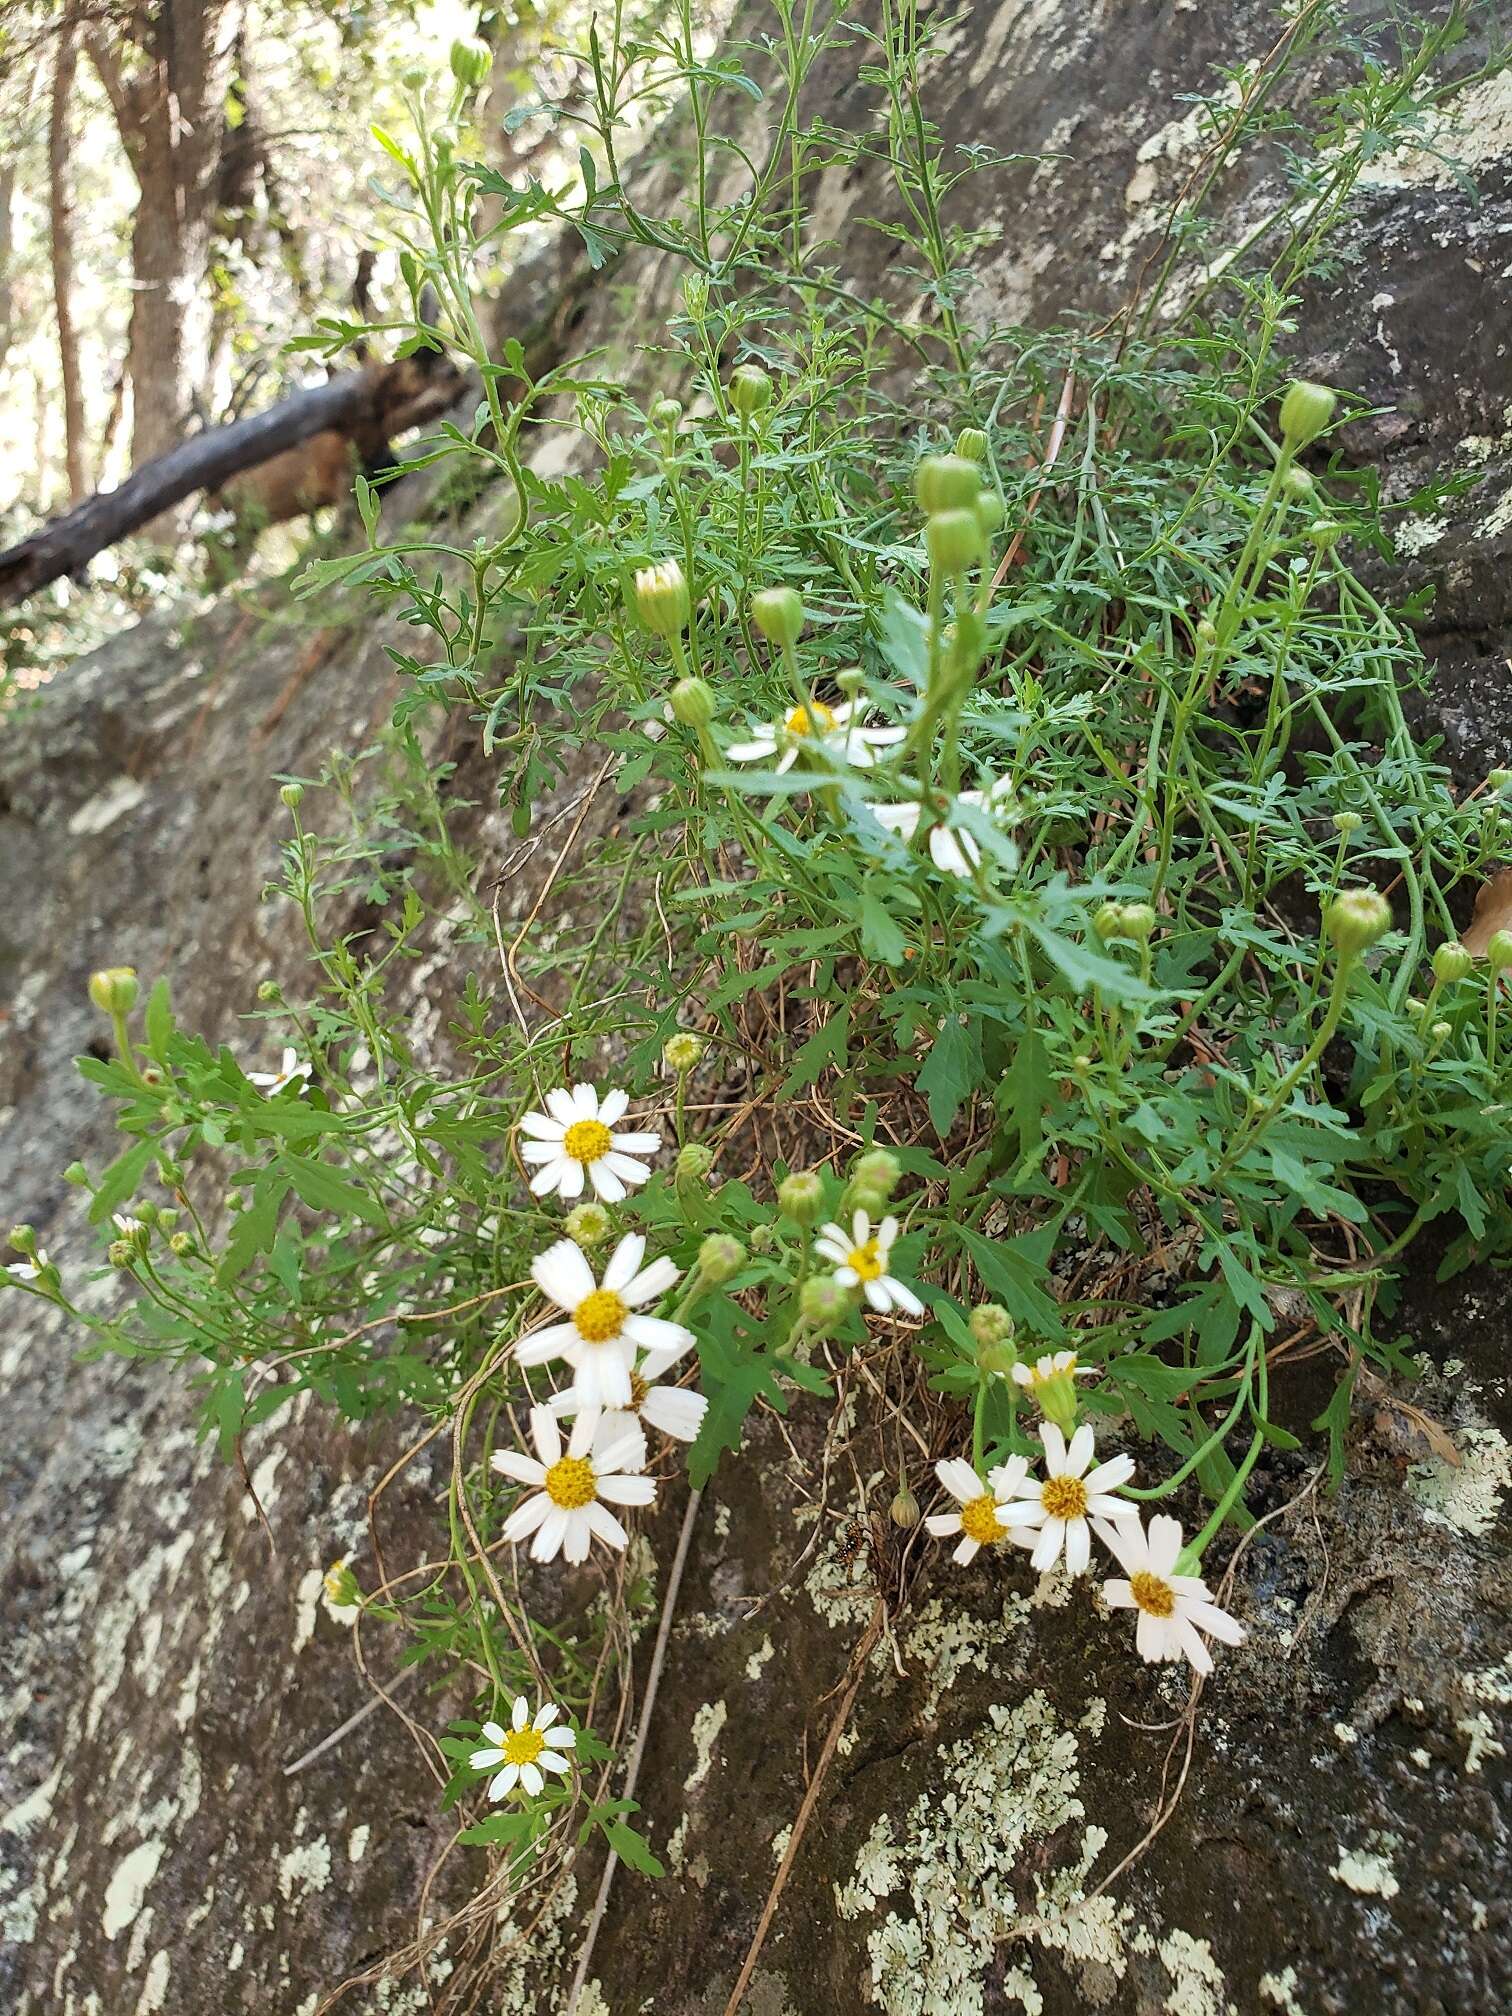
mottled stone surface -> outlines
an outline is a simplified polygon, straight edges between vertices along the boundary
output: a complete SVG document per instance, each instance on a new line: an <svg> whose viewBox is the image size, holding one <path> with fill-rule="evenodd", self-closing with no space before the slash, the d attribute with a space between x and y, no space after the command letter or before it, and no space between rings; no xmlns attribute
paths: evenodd
<svg viewBox="0 0 1512 2016"><path fill-rule="evenodd" d="M1452 1466L1385 1395L1361 1404L1344 1489L1268 1524L1241 1561L1234 1603L1253 1633L1202 1696L1183 1795L1147 1853L1082 1911L1067 1911L1137 1844L1155 1813L1183 1692L1128 1658L1121 1626L1008 1565L957 1576L932 1558L870 1668L747 2001L755 2016L999 2016L999 2012L1475 2016L1504 2006L1508 1976L1509 1330L1499 1282L1472 1274L1438 1290L1428 1263L1413 1269L1401 1322L1436 1368L1407 1397L1451 1433L1462 1461ZM281 1770L366 1698L317 1571L359 1538L365 1491L393 1446L307 1414L259 1432L247 1455L277 1546L270 1549L236 1476L196 1444L193 1394L137 1365L72 1363L69 1340L6 1309L0 1709L11 1731L0 1773L0 2002L26 2016L309 2016L324 1990L411 1931L423 1871L447 1838L428 1776L396 1721L380 1713L298 1778ZM312 643L222 608L183 638L142 629L60 679L28 734L0 750L0 850L12 899L0 931L0 1206L75 1264L89 1249L58 1171L76 1155L103 1161L109 1133L67 1061L98 1035L83 979L110 959L170 973L186 1020L251 1056L259 1031L240 1022L260 977L296 974L301 951L286 915L257 901L286 825L267 778L366 742L393 694L379 623L339 629L270 732L261 725ZM805 1476L765 1433L704 1502L641 1793L669 1882L618 1880L584 2015L720 2016L873 1597L835 1561L832 1526L785 1582L809 1537ZM1338 274L1307 302L1294 343L1304 365L1389 409L1349 430L1344 450L1400 499L1454 463L1484 472L1479 488L1398 530L1395 580L1437 589L1424 634L1441 676L1425 707L1463 779L1512 756L1510 101L1506 81L1477 86L1456 142L1481 176L1478 202L1424 155L1379 163L1351 215ZM1009 170L990 201L975 312L1038 322L1117 308L1198 152L1197 126L1179 96L1276 34L1269 6L1015 0L965 11L927 79L944 130L1063 160ZM854 219L888 212L885 191L835 171L822 193L823 226L862 291L887 282L888 244ZM578 334L612 339L671 299L670 277L622 267ZM1220 202L1237 238L1277 192L1263 165L1237 171ZM1287 1379L1287 1419L1305 1424L1326 1396L1334 1368L1315 1361ZM838 56L824 86L827 116L857 126L873 109ZM523 1968L481 2005L506 2016L562 2000ZM397 2015L430 2005L414 1986L358 1994L349 2006ZM1290 1455L1263 1473L1271 1505L1296 1497L1307 1465ZM390 1516L422 1535L431 1516L423 1473ZM810 1413L795 1440L811 1462L821 1424ZM665 1559L677 1507L655 1533Z"/></svg>

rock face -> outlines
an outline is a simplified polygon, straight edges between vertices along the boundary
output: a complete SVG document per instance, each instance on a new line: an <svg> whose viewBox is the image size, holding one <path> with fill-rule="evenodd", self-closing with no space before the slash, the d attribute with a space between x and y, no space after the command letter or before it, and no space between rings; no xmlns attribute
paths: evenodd
<svg viewBox="0 0 1512 2016"><path fill-rule="evenodd" d="M1406 1285L1401 1322L1430 1367L1410 1394L1363 1393L1339 1495L1311 1486L1307 1454L1268 1458L1269 1520L1237 1560L1235 1600L1253 1631L1182 1721L1183 1690L1132 1662L1115 1626L1016 1570L952 1571L918 1551L882 1564L888 1610L745 2003L756 2016L995 2016L999 2013L1487 2012L1504 2007L1509 1970L1509 1328L1499 1284L1471 1273L1437 1289L1426 1257ZM366 1493L396 1445L309 1414L258 1432L246 1455L272 1545L238 1477L197 1441L195 1396L140 1363L72 1361L72 1341L11 1296L0 1371L7 1402L0 1555L6 1756L0 1768L0 2002L24 2016L310 2016L328 1990L412 1934L425 1874L449 1839L431 1778L395 1716L374 1714L300 1773L283 1771L369 1699L319 1587L324 1562L361 1542ZM83 987L92 966L122 960L171 976L184 1020L251 1056L259 1027L239 1022L263 976L296 977L302 950L286 912L258 901L287 825L268 779L366 745L392 700L382 625L349 603L312 634L219 608L177 637L146 626L73 669L0 752L0 849L12 898L0 935L0 1199L76 1270L92 1250L60 1169L110 1155L109 1129L68 1063L100 1035ZM617 1880L582 2011L714 2016L724 2009L877 1593L870 1564L843 1565L828 1512L818 1532L783 1445L759 1434L701 1506L640 1793L669 1881ZM1463 782L1512 757L1512 350L1507 343L1512 95L1506 76L1466 94L1454 141L1481 177L1476 200L1429 154L1379 160L1342 233L1346 258L1300 315L1299 360L1381 408L1345 444L1400 499L1452 464L1484 472L1480 488L1401 524L1393 583L1436 589L1423 634L1438 675L1421 707ZM1112 312L1126 296L1203 144L1185 93L1275 39L1270 6L998 0L952 24L925 80L943 131L1060 159L1015 167L1001 182L972 312L1033 322ZM500 2014L561 2008L580 1916L570 1895L480 2004ZM881 182L832 173L820 209L859 291L887 285L887 242L853 220L888 212ZM1274 163L1241 169L1219 192L1220 245L1234 242L1280 193ZM827 118L857 128L873 115L850 58L835 57L817 95ZM344 2006L396 2016L433 2007L432 1982L358 1989ZM1290 1374L1293 1426L1316 1415L1334 1374L1316 1362ZM390 1516L419 1546L435 1512L422 1469ZM620 296L588 307L585 342L623 327ZM671 284L651 266L632 276L649 314ZM487 820L476 837L485 865L507 842ZM655 1537L666 1560L680 1508Z"/></svg>

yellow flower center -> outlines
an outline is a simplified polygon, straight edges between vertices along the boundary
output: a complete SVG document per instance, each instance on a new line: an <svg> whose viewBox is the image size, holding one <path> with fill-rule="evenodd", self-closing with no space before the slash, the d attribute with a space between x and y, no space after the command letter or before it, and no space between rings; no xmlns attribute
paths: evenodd
<svg viewBox="0 0 1512 2016"><path fill-rule="evenodd" d="M600 1159L609 1152L612 1146L610 1129L598 1120L579 1120L568 1127L563 1138L563 1148L566 1155L582 1164L588 1164Z"/></svg>
<svg viewBox="0 0 1512 2016"><path fill-rule="evenodd" d="M502 1748L506 1763L519 1766L535 1762L545 1748L544 1737L534 1727L527 1725L524 1729L512 1730L506 1735Z"/></svg>
<svg viewBox="0 0 1512 2016"><path fill-rule="evenodd" d="M879 1251L877 1240L873 1239L860 1246L854 1247L848 1255L848 1263L862 1282L876 1281L883 1274L885 1267L885 1257Z"/></svg>
<svg viewBox="0 0 1512 2016"><path fill-rule="evenodd" d="M1174 1590L1164 1579L1146 1571L1138 1571L1130 1577L1130 1586L1132 1598L1139 1609L1159 1619L1168 1619L1174 1614L1176 1598Z"/></svg>
<svg viewBox="0 0 1512 2016"><path fill-rule="evenodd" d="M1041 1496L1043 1508L1049 1517L1062 1520L1083 1519L1087 1509L1087 1493L1084 1483L1078 1478L1063 1475L1048 1479L1042 1487Z"/></svg>
<svg viewBox="0 0 1512 2016"><path fill-rule="evenodd" d="M593 1501L596 1495L596 1477L591 1464L585 1457L562 1457L546 1470L543 1487L554 1505L566 1510L578 1509Z"/></svg>
<svg viewBox="0 0 1512 2016"><path fill-rule="evenodd" d="M631 1411L638 1412L650 1390L649 1384L637 1371L630 1374L631 1396Z"/></svg>
<svg viewBox="0 0 1512 2016"><path fill-rule="evenodd" d="M832 709L817 700L810 706L799 705L790 711L785 722L787 733L799 737L805 737L817 730L823 733L836 727L836 717Z"/></svg>
<svg viewBox="0 0 1512 2016"><path fill-rule="evenodd" d="M585 1342L600 1345L618 1337L629 1312L628 1307L620 1295L613 1290L598 1288L582 1299L573 1313L574 1325Z"/></svg>
<svg viewBox="0 0 1512 2016"><path fill-rule="evenodd" d="M985 1493L962 1506L960 1514L962 1529L969 1538L981 1545L989 1545L1006 1537L1005 1530L998 1522L996 1501L991 1493Z"/></svg>

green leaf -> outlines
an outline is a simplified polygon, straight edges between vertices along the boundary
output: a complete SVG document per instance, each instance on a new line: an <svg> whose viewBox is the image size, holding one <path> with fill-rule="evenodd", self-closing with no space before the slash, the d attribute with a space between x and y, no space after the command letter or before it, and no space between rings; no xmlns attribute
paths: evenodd
<svg viewBox="0 0 1512 2016"><path fill-rule="evenodd" d="M388 1221L379 1203L366 1192L324 1164L290 1154L285 1157L285 1163L296 1191L303 1202L312 1208L357 1218L370 1225L383 1228Z"/></svg>
<svg viewBox="0 0 1512 2016"><path fill-rule="evenodd" d="M958 1014L947 1015L916 1079L916 1088L927 1097L931 1121L941 1139L947 1136L961 1105L980 1083L982 1075L981 1035L977 1026Z"/></svg>
<svg viewBox="0 0 1512 2016"><path fill-rule="evenodd" d="M788 1099L817 1080L827 1066L843 1069L846 1062L850 1011L846 1005L835 1011L824 1025L810 1036L794 1057L792 1070L778 1094L781 1099Z"/></svg>
<svg viewBox="0 0 1512 2016"><path fill-rule="evenodd" d="M887 908L874 880L870 878L861 891L861 948L866 957L891 965L897 965L903 961L908 942Z"/></svg>
<svg viewBox="0 0 1512 2016"><path fill-rule="evenodd" d="M151 989L145 1012L144 1027L147 1047L151 1055L160 1063L166 1063L167 1044L173 1032L173 1020L170 1003L169 985L166 978L160 978Z"/></svg>
<svg viewBox="0 0 1512 2016"><path fill-rule="evenodd" d="M102 1223L134 1194L148 1165L156 1155L156 1143L150 1139L135 1144L126 1150L105 1171L89 1211L90 1221L96 1224Z"/></svg>
<svg viewBox="0 0 1512 2016"><path fill-rule="evenodd" d="M254 1184L250 1203L237 1217L216 1270L217 1281L224 1286L238 1279L257 1256L270 1250L276 1237L280 1212L289 1187L288 1178L280 1171L269 1171L260 1176Z"/></svg>
<svg viewBox="0 0 1512 2016"><path fill-rule="evenodd" d="M1053 1226L1039 1227L1034 1234L1011 1241L991 1241L964 1225L957 1226L957 1235L985 1286L1006 1307L1015 1320L1024 1323L1042 1337L1060 1339L1066 1332L1057 1304L1042 1285L1046 1278L1045 1254L1056 1233Z"/></svg>
<svg viewBox="0 0 1512 2016"><path fill-rule="evenodd" d="M667 1873L643 1837L623 1821L613 1820L604 1823L602 1831L609 1845L625 1864L638 1872L656 1878L662 1877Z"/></svg>

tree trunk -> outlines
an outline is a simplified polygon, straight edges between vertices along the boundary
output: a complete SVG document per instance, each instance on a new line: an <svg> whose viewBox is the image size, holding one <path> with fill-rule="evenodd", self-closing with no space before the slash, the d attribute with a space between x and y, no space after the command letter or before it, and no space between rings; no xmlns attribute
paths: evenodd
<svg viewBox="0 0 1512 2016"><path fill-rule="evenodd" d="M65 463L69 504L79 504L89 488L85 459L85 418L78 342L72 304L74 261L72 206L68 177L69 111L77 59L76 22L71 12L65 16L58 33L49 122L48 148L51 266L63 394L65 437Z"/></svg>

